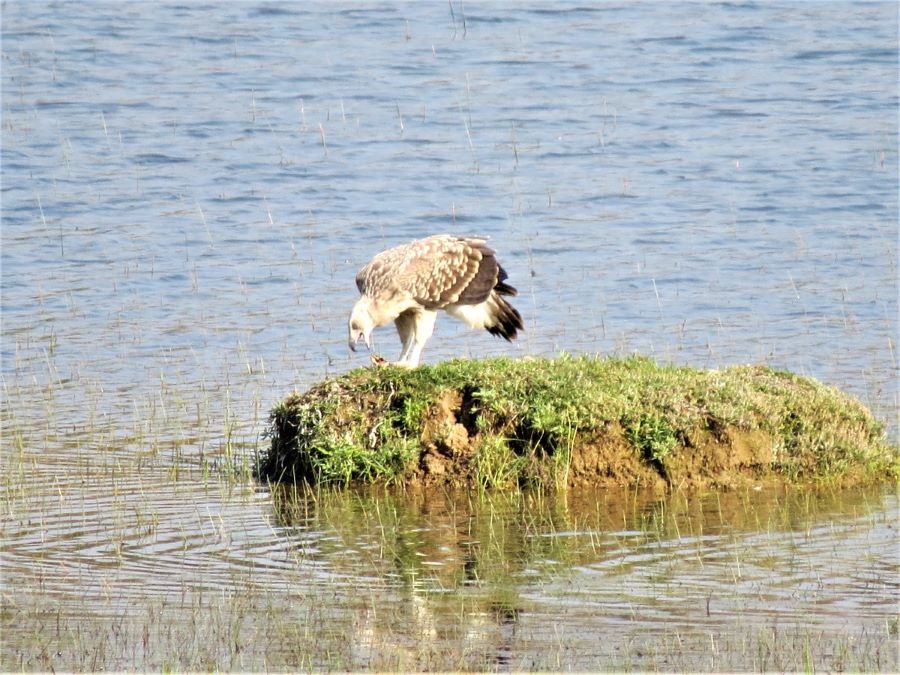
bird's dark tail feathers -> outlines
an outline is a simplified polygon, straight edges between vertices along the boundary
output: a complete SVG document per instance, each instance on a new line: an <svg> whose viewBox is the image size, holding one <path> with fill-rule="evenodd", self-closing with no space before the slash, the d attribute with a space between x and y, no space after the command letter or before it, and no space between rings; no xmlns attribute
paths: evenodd
<svg viewBox="0 0 900 675"><path fill-rule="evenodd" d="M486 328L491 334L511 341L516 338L518 330L525 330L520 313L505 300L501 295L516 295L515 289L501 282L495 288L490 300L495 307L493 315L496 321L492 326Z"/></svg>

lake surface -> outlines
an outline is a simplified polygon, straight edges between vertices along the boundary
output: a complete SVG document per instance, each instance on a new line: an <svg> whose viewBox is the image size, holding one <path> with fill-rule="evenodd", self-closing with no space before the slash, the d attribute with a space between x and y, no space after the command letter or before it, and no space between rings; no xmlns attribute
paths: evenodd
<svg viewBox="0 0 900 675"><path fill-rule="evenodd" d="M804 653L817 668L897 670L898 503L895 489L816 495L758 493L651 498L637 495L516 496L343 494L281 495L241 478L260 442L268 409L286 393L368 362L346 349L346 315L356 296L353 275L377 250L434 232L488 234L516 288L527 331L514 346L441 318L423 357L427 363L457 356L641 353L666 362L713 368L738 363L765 363L819 378L856 395L898 434L898 9L896 3L151 3L9 2L2 4L2 261L3 669L577 668L804 669ZM376 333L378 351L395 359L396 336L388 327Z"/></svg>

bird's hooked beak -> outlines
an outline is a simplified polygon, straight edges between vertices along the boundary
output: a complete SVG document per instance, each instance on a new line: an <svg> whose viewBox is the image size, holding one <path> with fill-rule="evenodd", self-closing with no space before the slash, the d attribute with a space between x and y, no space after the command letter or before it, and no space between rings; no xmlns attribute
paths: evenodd
<svg viewBox="0 0 900 675"><path fill-rule="evenodd" d="M361 341L365 345L367 349L371 350L371 343L362 330L357 332L353 333L348 341L348 345L351 351L356 352Z"/></svg>
<svg viewBox="0 0 900 675"><path fill-rule="evenodd" d="M356 352L360 343L363 343L367 349L371 350L371 339L370 335L366 333L365 329L355 322L353 322L350 327L348 345L351 351Z"/></svg>
<svg viewBox="0 0 900 675"><path fill-rule="evenodd" d="M368 299L363 295L357 302L351 312L348 322L348 346L351 351L356 352L360 342L364 343L367 349L371 350L372 346L371 335L374 325L368 312Z"/></svg>

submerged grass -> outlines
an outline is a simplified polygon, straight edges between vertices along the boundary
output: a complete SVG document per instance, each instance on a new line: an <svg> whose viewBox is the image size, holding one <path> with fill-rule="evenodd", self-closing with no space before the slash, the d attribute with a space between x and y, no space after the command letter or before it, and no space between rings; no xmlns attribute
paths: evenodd
<svg viewBox="0 0 900 675"><path fill-rule="evenodd" d="M391 490L374 487L358 490L282 485L272 491L274 530L254 533L231 520L235 543L211 539L188 524L176 542L152 534L144 547L130 543L120 565L97 568L109 587L51 591L72 577L74 566L66 562L65 577L49 577L47 590L6 589L0 621L5 640L0 662L3 671L395 671L399 672L544 670L619 671L835 671L897 672L896 625L885 602L872 604L871 597L891 597L894 578L882 562L890 558L890 543L868 532L892 532L893 521L887 489L734 491L703 496L682 492L660 496L632 490L512 491ZM156 576L137 586L133 576L186 557L194 562L196 576L183 569L173 587L160 586ZM223 571L240 551L241 570Z"/></svg>
<svg viewBox="0 0 900 675"><path fill-rule="evenodd" d="M456 360L410 370L393 367L359 369L285 398L271 412L268 433L272 444L256 468L262 479L338 483L361 482L468 483L484 487L591 483L661 485L734 485L749 477L844 483L870 482L900 477L897 448L887 442L883 427L861 403L840 391L809 378L761 366L739 366L712 371L658 364L647 358L608 359L562 356L558 358Z"/></svg>

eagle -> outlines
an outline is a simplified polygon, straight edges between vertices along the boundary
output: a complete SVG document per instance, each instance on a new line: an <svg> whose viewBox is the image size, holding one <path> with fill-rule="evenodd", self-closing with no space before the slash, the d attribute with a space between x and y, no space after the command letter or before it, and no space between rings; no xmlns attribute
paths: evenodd
<svg viewBox="0 0 900 675"><path fill-rule="evenodd" d="M378 254L357 273L355 281L361 295L352 309L348 320L350 350L355 351L361 341L371 350L373 328L394 321L403 347L396 365L412 368L418 366L424 345L433 333L437 312L441 310L475 328L483 328L494 335L512 341L523 328L521 315L503 296L517 296L517 290L506 283L507 274L497 261L495 251L488 246L486 237L437 234L389 249Z"/></svg>

